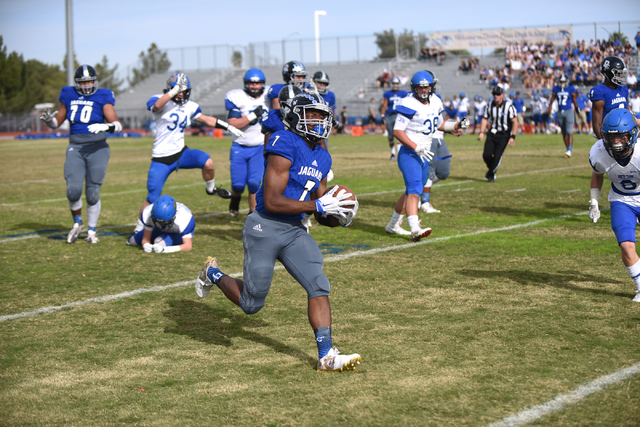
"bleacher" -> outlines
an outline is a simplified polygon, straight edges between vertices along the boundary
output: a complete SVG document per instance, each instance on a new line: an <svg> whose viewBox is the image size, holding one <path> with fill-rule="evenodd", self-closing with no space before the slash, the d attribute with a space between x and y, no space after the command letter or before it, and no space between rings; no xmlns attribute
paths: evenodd
<svg viewBox="0 0 640 427"><path fill-rule="evenodd" d="M429 69L435 73L439 81L439 93L443 99L464 91L471 100L475 94L481 95L488 99L490 92L489 86L479 83L478 73L456 73L461 59L453 54L439 65L434 61L399 60L319 66L307 65L309 77L316 71L323 70L328 74L331 80L330 90L336 94L338 111L347 106L350 118L366 118L368 110L370 97L379 102L385 90L376 86L376 78L385 68L394 71L399 75L411 77L416 71ZM191 81L192 89L191 99L199 103L204 114L225 119L227 113L224 106L224 97L229 90L243 87L242 77L247 69L234 69L194 72L186 72ZM146 101L154 94L161 93L166 84L166 80L171 73L166 73L153 75L116 97L116 110L125 127L140 128L152 117L146 109ZM271 84L282 83L282 66L272 66L260 68L265 73L267 85ZM504 57L487 56L480 59L480 66L504 67ZM365 93L360 97L358 96L362 88ZM402 89L409 90L408 82Z"/></svg>

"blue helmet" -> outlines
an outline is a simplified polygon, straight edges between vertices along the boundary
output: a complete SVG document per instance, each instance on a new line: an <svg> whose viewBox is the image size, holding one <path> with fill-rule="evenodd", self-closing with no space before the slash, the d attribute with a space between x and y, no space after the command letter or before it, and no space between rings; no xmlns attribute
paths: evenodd
<svg viewBox="0 0 640 427"><path fill-rule="evenodd" d="M461 92L459 96L461 97L459 98L465 98L466 96L467 95L463 92Z"/></svg>
<svg viewBox="0 0 640 427"><path fill-rule="evenodd" d="M186 74L182 73L173 73L167 81L167 86L164 92L170 91L177 83L178 79L182 76L186 79L187 85L187 90L181 92L183 95L181 100L176 99L178 95L171 99L175 102L179 104L184 105L189 99L191 91L191 87L190 80Z"/></svg>
<svg viewBox="0 0 640 427"><path fill-rule="evenodd" d="M244 86L244 91L250 96L254 98L261 96L264 91L266 79L264 73L260 69L256 68L252 68L247 70L243 78ZM250 89L248 85L250 83L254 83L257 82L262 83L259 89Z"/></svg>
<svg viewBox="0 0 640 427"><path fill-rule="evenodd" d="M623 165L627 164L633 152L637 139L638 130L636 120L634 116L628 109L622 108L617 108L608 113L603 120L601 131L604 146L608 153L619 163Z"/></svg>
<svg viewBox="0 0 640 427"><path fill-rule="evenodd" d="M166 231L172 226L175 219L177 210L174 198L168 195L161 195L153 204L151 215L155 227L162 231Z"/></svg>
<svg viewBox="0 0 640 427"><path fill-rule="evenodd" d="M411 89L417 100L424 101L428 100L433 90L434 81L431 73L427 71L417 71L413 76L411 80ZM429 92L423 95L419 95L416 90L420 87L429 87Z"/></svg>

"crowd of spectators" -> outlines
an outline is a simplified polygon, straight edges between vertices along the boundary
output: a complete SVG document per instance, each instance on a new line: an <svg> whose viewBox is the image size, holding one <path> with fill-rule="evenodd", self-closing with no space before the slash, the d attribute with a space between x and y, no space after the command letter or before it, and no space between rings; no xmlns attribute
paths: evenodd
<svg viewBox="0 0 640 427"><path fill-rule="evenodd" d="M544 43L533 43L529 45L526 41L522 43L509 44L506 49L506 60L504 73L510 80L517 77L521 79L523 89L530 91L538 91L544 89L552 89L557 78L563 73L569 78L571 84L578 86L592 86L598 84L600 80L600 66L604 58L608 56L619 56L628 64L634 48L628 41L623 45L617 37L614 41L592 40L588 43L584 40L579 40L572 44L568 40L564 46L559 47L550 42ZM499 84L502 77L498 77L498 83L494 80L489 81L490 85Z"/></svg>
<svg viewBox="0 0 640 427"><path fill-rule="evenodd" d="M439 62L446 59L446 53L442 47L437 48L433 47L423 46L418 57L418 59L422 61L426 61L431 60Z"/></svg>

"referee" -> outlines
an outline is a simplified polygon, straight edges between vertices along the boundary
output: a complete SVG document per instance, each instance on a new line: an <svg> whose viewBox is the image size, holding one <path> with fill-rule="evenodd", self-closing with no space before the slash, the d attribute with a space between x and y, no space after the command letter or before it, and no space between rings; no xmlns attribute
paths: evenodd
<svg viewBox="0 0 640 427"><path fill-rule="evenodd" d="M495 182L496 172L501 163L503 154L507 145L514 146L518 127L516 109L510 100L506 100L503 88L499 86L495 86L492 90L493 100L487 107L482 118L478 139L481 143L484 138L487 125L490 129L484 146L483 155L483 159L489 170L485 175L489 183Z"/></svg>

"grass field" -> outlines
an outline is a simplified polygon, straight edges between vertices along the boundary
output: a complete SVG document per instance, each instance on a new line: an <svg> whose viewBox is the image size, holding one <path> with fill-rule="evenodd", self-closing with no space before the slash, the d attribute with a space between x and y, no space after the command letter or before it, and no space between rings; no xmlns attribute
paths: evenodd
<svg viewBox="0 0 640 427"><path fill-rule="evenodd" d="M453 156L451 177L433 186L431 203L443 213L420 216L424 225L434 228L432 236L419 243L383 232L396 200L405 189L396 163L389 161L386 139L381 136L336 136L330 142L336 182L354 189L360 201L359 214L350 228L329 229L314 223L311 231L325 254L325 273L331 281L334 343L343 353L360 352L363 364L355 371L339 373L315 372L317 349L307 320L304 290L282 269L277 269L266 306L255 316L246 316L215 289L203 301L196 296L192 284L209 254L217 257L224 272L240 276L243 258L241 231L247 211L246 197L239 218L230 218L226 201L206 195L199 170L181 170L169 178L164 191L192 209L197 223L192 252L150 255L124 244L144 199L151 148L151 139L111 139L111 160L101 195L100 244L64 243L71 223L62 171L66 140L0 141L0 265L0 425L67 425L365 426L485 426L534 407L530 425L573 426L640 426L640 375L624 377L592 394L582 393L563 409L544 415L537 407L640 362L640 305L630 301L636 290L622 263L606 209L597 225L587 219L590 172L587 157L594 138L577 134L573 159L565 158L560 136L519 136L515 148L508 148L495 184L486 183L480 143L471 135L446 138ZM186 144L210 152L216 165L216 184L229 189L228 153L231 140L191 137ZM608 207L606 181L600 206Z"/></svg>

